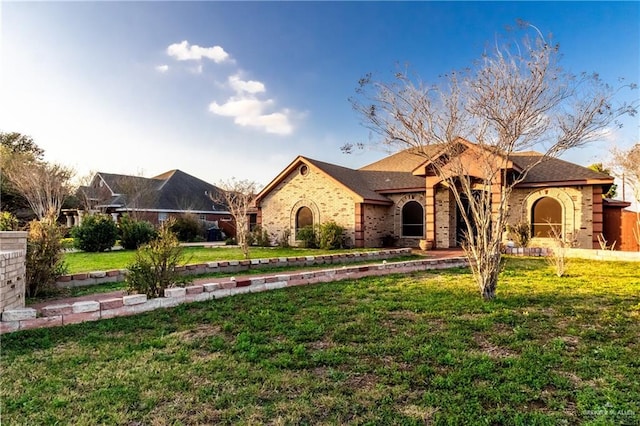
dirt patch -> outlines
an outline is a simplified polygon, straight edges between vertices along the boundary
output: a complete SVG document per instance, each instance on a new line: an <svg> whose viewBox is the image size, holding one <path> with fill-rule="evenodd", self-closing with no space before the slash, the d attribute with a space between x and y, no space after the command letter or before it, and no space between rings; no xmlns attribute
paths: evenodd
<svg viewBox="0 0 640 426"><path fill-rule="evenodd" d="M479 351L484 354L489 356L491 358L497 359L516 356L517 354L509 349L497 346L488 340L480 333L475 333L473 337L474 337L474 341L478 346Z"/></svg>
<svg viewBox="0 0 640 426"><path fill-rule="evenodd" d="M220 326L207 324L203 324L196 327L192 329L172 333L171 337L177 338L180 342L190 342L212 336L223 335Z"/></svg>

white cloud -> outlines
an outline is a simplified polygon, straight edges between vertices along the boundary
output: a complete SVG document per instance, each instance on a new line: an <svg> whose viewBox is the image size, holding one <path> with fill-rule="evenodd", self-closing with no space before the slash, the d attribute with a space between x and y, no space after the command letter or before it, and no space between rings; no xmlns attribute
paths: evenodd
<svg viewBox="0 0 640 426"><path fill-rule="evenodd" d="M252 94L266 92L265 85L261 82L252 80L244 81L240 79L239 75L233 75L228 78L229 83L232 88L238 93L246 92Z"/></svg>
<svg viewBox="0 0 640 426"><path fill-rule="evenodd" d="M247 126L262 129L268 133L287 135L292 133L293 129L289 119L289 111L285 109L283 111L271 113L264 113L265 109L273 105L273 100L261 100L248 96L236 96L228 99L226 103L220 104L213 102L209 105L209 110L213 113L220 116L233 117L235 123L241 126Z"/></svg>
<svg viewBox="0 0 640 426"><path fill-rule="evenodd" d="M212 60L217 63L223 63L221 62L231 61L230 55L220 46L204 47L196 45L189 45L188 41L184 40L183 42L171 44L167 49L167 54L179 61L198 60L205 58Z"/></svg>
<svg viewBox="0 0 640 426"><path fill-rule="evenodd" d="M161 72L159 73L164 73L168 71L169 67L168 65L164 64L163 65L159 65L155 67L156 71Z"/></svg>

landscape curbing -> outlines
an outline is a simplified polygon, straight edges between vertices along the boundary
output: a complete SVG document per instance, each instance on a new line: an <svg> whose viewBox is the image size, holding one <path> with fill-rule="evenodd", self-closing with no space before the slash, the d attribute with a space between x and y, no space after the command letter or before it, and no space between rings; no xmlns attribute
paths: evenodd
<svg viewBox="0 0 640 426"><path fill-rule="evenodd" d="M77 302L70 305L53 305L42 308L41 316L36 317L37 311L32 308L4 311L0 323L0 334L35 328L43 328L132 315L157 309L174 307L184 303L217 299L239 294L263 292L297 286L359 278L370 276L404 273L427 270L468 266L468 260L462 256L443 259L425 259L394 262L384 262L378 265L364 267L355 265L303 273L282 274L266 277L254 277L247 279L221 279L194 286L169 288L165 290L165 297L149 299L143 293L98 301Z"/></svg>
<svg viewBox="0 0 640 426"><path fill-rule="evenodd" d="M373 261L385 259L390 257L408 255L413 251L409 248L400 248L398 249L389 249L366 252L331 254L315 256L290 257L210 262L186 265L178 268L180 273L189 275L211 273L234 273L247 271L253 268L309 266L336 263L360 262L364 259ZM128 272L126 268L106 271L96 271L64 275L58 278L56 286L61 288L80 287L120 281L124 281Z"/></svg>

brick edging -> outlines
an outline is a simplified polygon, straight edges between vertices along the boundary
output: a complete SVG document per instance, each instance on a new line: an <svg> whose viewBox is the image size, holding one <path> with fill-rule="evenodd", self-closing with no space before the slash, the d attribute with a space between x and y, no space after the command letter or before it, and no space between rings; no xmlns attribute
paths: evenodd
<svg viewBox="0 0 640 426"><path fill-rule="evenodd" d="M295 267L337 263L343 264L369 260L374 261L396 256L412 254L410 248L378 250L367 252L354 252L313 256L304 256L222 261L215 261L204 263L184 265L178 268L181 274L190 275L196 275L210 273L235 273L257 268L274 267ZM124 281L127 273L126 268L106 271L96 271L64 275L57 280L56 286L60 288L79 287L114 282Z"/></svg>
<svg viewBox="0 0 640 426"><path fill-rule="evenodd" d="M52 327L110 318L133 315L162 308L172 307L185 303L217 299L243 293L253 293L289 287L367 277L427 270L468 266L468 259L461 257L444 259L425 259L394 262L384 262L375 265L343 267L316 271L299 272L272 276L260 276L240 279L228 278L214 279L210 282L193 286L169 288L165 290L165 297L150 299L145 295L137 294L99 301L86 301L60 305L52 305L42 308L42 316L38 317L36 309L28 308L4 311L0 323L0 334L36 328Z"/></svg>

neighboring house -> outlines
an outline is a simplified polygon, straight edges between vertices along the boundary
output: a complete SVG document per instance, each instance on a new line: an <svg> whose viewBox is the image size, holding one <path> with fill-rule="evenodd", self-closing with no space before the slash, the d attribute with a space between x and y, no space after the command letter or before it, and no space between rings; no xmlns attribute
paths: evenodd
<svg viewBox="0 0 640 426"><path fill-rule="evenodd" d="M318 224L332 220L345 228L350 245L357 247L377 247L393 241L398 245L416 247L423 238L437 248L459 247L464 227L453 195L440 178L429 172L430 157L410 149L395 154L356 170L299 156L256 196L256 221L275 238L290 235L290 244L297 244L295 237L298 229L310 224ZM544 245L550 242L548 232L551 225L560 226L563 234L573 236L582 248L599 248L598 235L604 231L603 213L606 202L601 195L614 183L612 177L560 159L548 158L530 171L525 180L514 188L509 205L509 223L528 222L535 237L531 245ZM523 152L512 155L506 165L510 172L516 173L539 159L542 154L535 152ZM611 202L608 211L619 212L625 206ZM500 195L499 186L492 189L494 203ZM471 149L477 149L477 145L462 140Z"/></svg>
<svg viewBox="0 0 640 426"><path fill-rule="evenodd" d="M157 225L173 217L186 214L194 215L207 227L219 226L228 235L234 235L235 231L231 215L223 204L221 195L222 190L213 185L179 170L172 170L151 178L98 172L92 179L89 185L79 188L78 196L84 207L77 211L67 211L67 224L71 226L80 222L82 215L86 212L98 212L110 214L116 222L122 215L127 214L138 219L146 220Z"/></svg>

